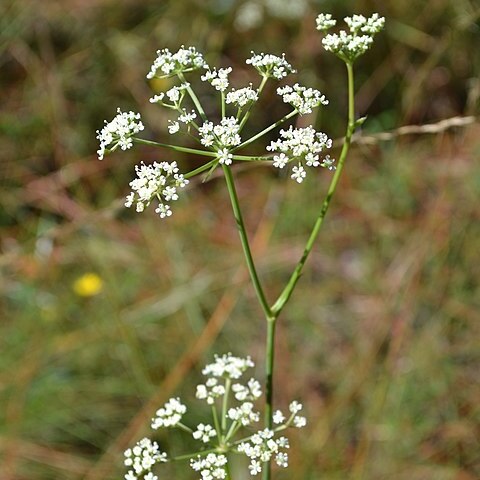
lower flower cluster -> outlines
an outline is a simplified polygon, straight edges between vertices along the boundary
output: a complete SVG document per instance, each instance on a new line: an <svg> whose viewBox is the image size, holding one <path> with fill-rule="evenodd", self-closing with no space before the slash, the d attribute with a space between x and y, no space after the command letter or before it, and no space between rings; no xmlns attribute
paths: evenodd
<svg viewBox="0 0 480 480"><path fill-rule="evenodd" d="M209 480L224 479L228 477L229 463L229 452L244 455L249 461L248 471L251 476L255 476L261 472L267 462L273 462L278 466L284 468L288 466L288 450L290 446L287 438L278 434L290 427L302 428L306 423L305 417L298 415L303 406L296 401L291 402L287 417L278 409L273 416L274 427L252 430L252 426L260 421L260 414L255 407L255 403L262 395L260 384L256 379L252 378L245 382L241 381L243 374L255 365L250 357L242 358L228 354L216 356L214 362L206 366L202 372L207 377L205 382L197 386L196 397L205 401L212 411L212 422L201 422L193 428L182 422L188 408L177 398L170 398L162 408L158 409L151 425L154 430L161 428L177 428L187 433L200 444L198 451L189 454L167 458L167 454L160 451L157 443L146 437L125 452L125 465L129 468L124 480L158 480L152 469L158 464L170 461L188 460L192 469L200 475L198 480Z"/></svg>

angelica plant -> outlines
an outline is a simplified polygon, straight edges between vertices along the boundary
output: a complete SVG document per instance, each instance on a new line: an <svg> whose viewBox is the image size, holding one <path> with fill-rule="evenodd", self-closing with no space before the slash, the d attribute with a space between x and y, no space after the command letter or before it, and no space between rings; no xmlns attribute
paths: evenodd
<svg viewBox="0 0 480 480"><path fill-rule="evenodd" d="M278 86L276 91L282 101L292 108L289 113L249 138L243 137L243 130L268 81L282 81L296 71L283 55L255 53L245 62L256 70L260 77L258 87L250 85L231 87L229 77L233 69L211 67L194 47L182 47L174 54L167 49L159 50L148 74L147 79L170 77L176 79L177 85L152 97L149 101L175 112L176 118L167 124L168 133L173 136L184 134L198 144L196 148L170 143L162 143L137 136L145 128L138 113L121 111L96 134L100 144L98 152L99 159L119 148L125 150L141 144L192 154L203 159L198 167L182 174L176 162L157 161L150 165L140 164L135 167L137 177L130 182L131 191L126 198L125 205L141 213L154 202L157 215L163 219L172 216L171 203L178 200L180 192L194 176L203 175L206 180L216 168L223 172L250 277L267 324L265 355L264 404L262 427L254 426L262 420L256 406L262 395L260 383L252 378L245 383L237 382L246 370L254 365L250 357L241 358L228 354L215 357L215 361L202 371L208 378L196 388L196 398L203 401L211 408L211 419L190 428L183 419L187 409L179 399L172 398L158 411L151 425L154 430L161 428L176 428L184 431L201 444L197 452L167 456L155 441L145 438L125 452L126 480L158 480L152 468L167 461L188 460L201 480L232 479L229 463L229 454L243 454L249 459L248 471L253 477L261 472L264 480L271 479L271 462L282 468L288 465L288 439L277 434L290 427L304 427L307 419L298 414L303 406L295 400L290 404L288 416L273 406L275 347L275 330L278 318L293 292L316 240L336 189L350 146L353 132L366 118L355 119L354 88L354 62L372 46L374 36L384 27L384 18L374 13L369 19L360 14L344 18L348 30L326 34L322 41L325 50L334 54L345 63L347 72L348 118L344 142L337 162L328 153L333 143L326 133L317 130L311 125L301 128L288 127L279 129L278 139L270 142L263 157L238 153L296 116L311 113L314 109L329 105L326 96L317 89L298 84ZM236 189L232 167L234 162L259 162L281 169L288 169L292 180L300 184L319 166L333 172L326 196L319 204L318 214L301 256L284 288L273 302L268 301L253 258ZM210 84L219 96L219 120L208 117L186 74L200 73L199 80ZM318 31L328 31L337 24L330 14L321 14L316 19Z"/></svg>

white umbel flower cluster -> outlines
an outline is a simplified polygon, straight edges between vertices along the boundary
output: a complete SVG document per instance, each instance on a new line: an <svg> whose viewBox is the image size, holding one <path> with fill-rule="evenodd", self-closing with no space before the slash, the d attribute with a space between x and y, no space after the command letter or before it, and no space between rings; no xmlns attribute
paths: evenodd
<svg viewBox="0 0 480 480"><path fill-rule="evenodd" d="M171 53L167 48L157 51L157 57L152 65L147 77L149 79L156 77L162 78L171 76L179 73L183 73L195 70L204 67L206 64L201 53L198 52L193 46L186 49L182 46L176 53Z"/></svg>
<svg viewBox="0 0 480 480"><path fill-rule="evenodd" d="M162 218L170 216L172 212L168 203L169 202L178 200L178 196L177 189L185 187L189 182L183 175L178 173L178 168L176 162L155 162L151 165L145 165L143 162L135 167L137 177L130 182L131 193L126 197L125 206L129 208L135 204L137 212L143 212L153 199L157 199L159 203L155 211Z"/></svg>
<svg viewBox="0 0 480 480"><path fill-rule="evenodd" d="M240 108L244 108L247 104L255 102L258 100L258 95L257 91L253 89L250 84L250 86L242 88L236 90L234 89L226 95L226 104L232 104Z"/></svg>
<svg viewBox="0 0 480 480"><path fill-rule="evenodd" d="M199 132L201 139L201 143L206 147L210 147L215 146L219 149L226 147L232 147L241 144L241 138L239 134L240 127L235 117L223 117L220 124L214 125L214 123L209 121L204 122L202 126L199 128Z"/></svg>
<svg viewBox="0 0 480 480"><path fill-rule="evenodd" d="M297 401L292 401L289 406L289 410L291 414L291 416L288 422L289 423L293 421L293 425L297 428L303 428L306 424L307 422L305 417L303 416L298 415L298 411L299 412L303 409L303 405Z"/></svg>
<svg viewBox="0 0 480 480"><path fill-rule="evenodd" d="M335 19L333 19L331 14L319 14L316 19L317 29L318 30L322 31L326 31L331 28L335 26L337 22Z"/></svg>
<svg viewBox="0 0 480 480"><path fill-rule="evenodd" d="M261 387L259 382L252 378L248 381L246 386L241 384L236 383L232 387L232 391L234 392L235 398L239 401L244 401L246 400L253 401L261 397L262 393Z"/></svg>
<svg viewBox="0 0 480 480"><path fill-rule="evenodd" d="M207 424L200 423L197 427L197 431L196 429L192 434L192 435L194 439L202 441L204 443L209 443L211 439L215 437L217 434L215 430L211 425Z"/></svg>
<svg viewBox="0 0 480 480"><path fill-rule="evenodd" d="M283 101L293 106L301 115L305 114L312 113L312 110L320 105L328 105L328 101L324 95L318 90L302 86L297 83L292 86L287 85L283 87L279 87L277 90L277 94L282 96Z"/></svg>
<svg viewBox="0 0 480 480"><path fill-rule="evenodd" d="M175 427L190 434L201 445L196 452L175 458L189 458L192 469L200 474L199 480L227 479L228 461L227 452L244 454L249 460L249 473L254 476L261 472L265 462L273 461L280 467L288 467L288 455L286 451L289 447L288 439L283 436L278 437L279 432L291 427L302 428L306 423L306 419L299 415L303 406L297 401L290 402L288 419L280 410L276 410L273 416L274 428L256 431L251 426L260 421L261 417L254 404L262 395L260 383L252 377L246 384L237 383L247 369L255 366L250 357L242 358L229 353L222 355L216 355L213 363L206 365L202 372L208 377L205 383L197 386L196 398L206 400L212 411L212 420L208 423L198 423L192 429L182 421L186 408L178 398L171 398L156 413L151 425L153 429ZM160 452L157 444L146 438L125 452L125 464L129 469L125 480L158 480L151 470L156 463L167 462L167 454ZM246 429L251 430L245 435Z"/></svg>
<svg viewBox="0 0 480 480"><path fill-rule="evenodd" d="M246 63L251 65L264 77L272 77L278 80L280 80L291 73L295 73L295 71L291 65L286 61L284 53L281 57L271 54L266 54L264 53L256 54L252 50L252 57L246 60Z"/></svg>
<svg viewBox="0 0 480 480"><path fill-rule="evenodd" d="M298 165L293 167L291 178L301 184L306 176L304 164L309 167L315 167L322 166L333 170L333 160L328 155L321 160L319 154L332 146L332 141L324 132L316 132L311 125L310 127L294 129L291 125L288 130L280 130L280 139L273 141L267 147L267 151L279 153L273 157L273 165L278 168L284 168L290 160L298 159Z"/></svg>
<svg viewBox="0 0 480 480"><path fill-rule="evenodd" d="M105 121L105 125L101 130L97 130L97 138L100 142L100 146L97 152L99 160L103 160L105 154L108 150L112 151L119 147L123 150L127 150L133 146L133 141L132 136L144 130L144 126L140 119L140 114L132 112L122 112L119 107L117 110L117 115L109 122Z"/></svg>
<svg viewBox="0 0 480 480"><path fill-rule="evenodd" d="M222 454L209 453L206 457L197 456L197 459L191 459L190 464L191 468L195 471L200 472L200 480L208 480L225 479L227 475L226 469L227 461L227 457Z"/></svg>
<svg viewBox="0 0 480 480"><path fill-rule="evenodd" d="M211 377L213 378L208 378L205 384L201 384L197 386L196 391L196 398L202 400L206 400L207 404L212 405L214 404L216 398L222 397L225 393L225 387L222 385L220 385L217 378Z"/></svg>
<svg viewBox="0 0 480 480"><path fill-rule="evenodd" d="M217 71L215 68L213 69L206 67L208 70L205 74L201 76L201 81L207 81L218 91L224 92L228 88L229 84L228 76L232 71L231 67L226 68L222 68Z"/></svg>
<svg viewBox="0 0 480 480"><path fill-rule="evenodd" d="M183 416L186 412L186 406L182 404L178 398L171 398L163 407L156 411L156 416L152 419L151 428L156 429L163 427L167 428L176 426L181 420Z"/></svg>
<svg viewBox="0 0 480 480"><path fill-rule="evenodd" d="M244 426L247 426L255 422L258 422L260 418L260 414L254 410L254 405L250 402L243 402L239 407L228 409L228 418L235 421L240 423Z"/></svg>
<svg viewBox="0 0 480 480"><path fill-rule="evenodd" d="M362 15L354 15L351 17L345 17L344 19L345 23L349 26L350 31L354 34L358 34L360 32L365 34L374 35L380 32L384 27L385 21L385 17L380 17L378 13L374 13L371 17L367 18Z"/></svg>
<svg viewBox="0 0 480 480"><path fill-rule="evenodd" d="M215 354L215 360L213 363L206 365L202 372L202 373L207 376L228 378L231 379L239 379L248 368L254 367L254 363L249 356L245 358L235 357L230 353L220 356Z"/></svg>
<svg viewBox="0 0 480 480"><path fill-rule="evenodd" d="M167 454L160 451L157 443L147 438L141 440L132 448L127 449L124 453L125 457L124 463L127 467L131 468L125 476L126 480L154 480L157 478L151 471L151 469L156 463L167 462Z"/></svg>
<svg viewBox="0 0 480 480"><path fill-rule="evenodd" d="M328 34L321 40L325 50L332 52L345 61L352 62L367 51L373 43L373 37L384 28L385 21L384 17L380 17L378 13L374 13L371 17L367 18L362 15L354 15L351 17L345 17L344 20L349 28L349 34L344 30L340 30L339 33ZM330 14L322 14L317 17L317 29L325 31L334 25Z"/></svg>
<svg viewBox="0 0 480 480"><path fill-rule="evenodd" d="M150 103L159 103L167 108L176 109L180 108L181 105L186 93L186 89L189 87L190 83L184 83L180 85L172 87L164 93L162 92L153 96L149 99ZM166 103L164 100L166 96L170 103Z"/></svg>
<svg viewBox="0 0 480 480"><path fill-rule="evenodd" d="M289 443L287 437L274 438L274 432L269 429L264 429L251 436L249 442L242 442L238 447L238 451L246 455L250 460L249 471L253 477L262 471L262 463L270 461L274 456L276 464L284 468L288 466L288 455L284 450L289 449Z"/></svg>

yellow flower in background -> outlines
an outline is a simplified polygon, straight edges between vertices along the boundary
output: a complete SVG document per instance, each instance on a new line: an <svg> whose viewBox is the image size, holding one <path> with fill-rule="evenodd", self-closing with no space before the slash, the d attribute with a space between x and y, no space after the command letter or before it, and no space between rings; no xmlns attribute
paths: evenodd
<svg viewBox="0 0 480 480"><path fill-rule="evenodd" d="M103 281L97 274L93 273L86 273L81 276L77 278L73 284L73 289L75 293L79 296L86 297L94 296L101 292L103 288Z"/></svg>

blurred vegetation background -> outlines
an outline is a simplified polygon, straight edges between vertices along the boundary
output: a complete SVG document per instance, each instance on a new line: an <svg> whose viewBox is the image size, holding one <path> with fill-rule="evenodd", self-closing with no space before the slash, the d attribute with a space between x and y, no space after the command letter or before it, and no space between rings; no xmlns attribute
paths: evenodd
<svg viewBox="0 0 480 480"><path fill-rule="evenodd" d="M165 89L168 82L148 84L145 77L158 48L196 45L212 65L233 66L237 86L258 80L244 62L251 50L281 53L299 70L297 80L322 90L331 101L318 118L307 119L336 139L343 134L346 109L344 64L323 52L314 19L319 12L333 12L336 17L377 11L388 19L372 50L357 63L358 115L369 114L363 133L367 136L409 124L433 123L454 116L478 115L480 91L480 6L476 0L389 0L385 1L245 0L125 1L97 0L2 0L0 7L0 252L0 480L86 479L99 480L123 478L123 450L147 433L149 416L171 395L180 395L193 405L193 387L200 377L200 366L216 352L251 353L262 376L264 325L243 266L242 252L222 180L193 184L169 221L159 221L151 210L139 216L122 208L135 162L169 159L180 161L183 171L198 164L198 160L140 147L96 161L95 131L114 116L116 107L142 112L148 138L166 139L166 114L148 101L152 91ZM355 145L324 228L296 292L279 322L276 403L284 408L290 398L300 398L306 406L309 428L292 436L291 467L276 474L276 479L473 480L480 478L480 264L479 259L480 125L476 121L467 126ZM278 294L300 254L331 174L323 170L300 186L262 168L238 169L238 186L260 271L270 299ZM253 133L284 114L271 83L250 125ZM179 452L189 446L183 435L170 432L159 437L163 449ZM165 478L196 478L186 465L165 466ZM204 412L191 410L190 421L199 420Z"/></svg>

